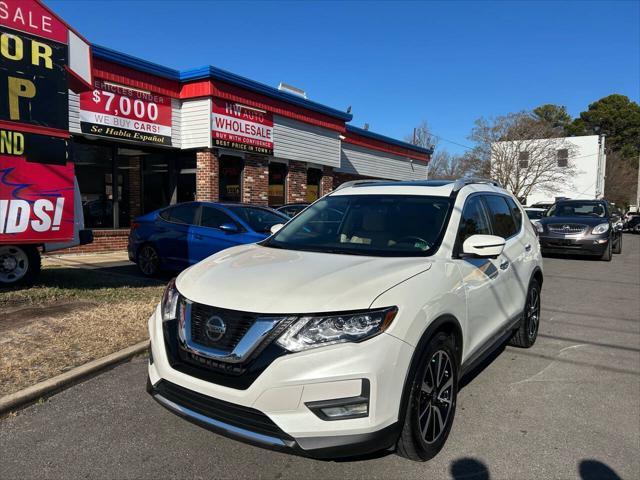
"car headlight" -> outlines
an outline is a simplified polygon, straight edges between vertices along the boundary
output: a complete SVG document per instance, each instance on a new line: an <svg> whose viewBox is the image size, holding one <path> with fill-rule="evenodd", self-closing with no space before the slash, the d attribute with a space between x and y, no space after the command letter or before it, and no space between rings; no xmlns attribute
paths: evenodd
<svg viewBox="0 0 640 480"><path fill-rule="evenodd" d="M313 348L348 342L357 342L374 336L387 329L395 317L398 311L396 307L336 315L326 315L303 316L293 323L283 335L277 339L277 344L291 352L297 352Z"/></svg>
<svg viewBox="0 0 640 480"><path fill-rule="evenodd" d="M541 223L536 221L537 222L531 222L534 224L535 228L539 234L544 232L544 227Z"/></svg>
<svg viewBox="0 0 640 480"><path fill-rule="evenodd" d="M593 228L592 231L593 234L601 234L606 233L609 229L609 224L607 223L601 223Z"/></svg>
<svg viewBox="0 0 640 480"><path fill-rule="evenodd" d="M178 305L179 293L176 287L174 278L168 284L164 291L162 299L161 306L162 322L166 321L173 320L177 318L177 309Z"/></svg>

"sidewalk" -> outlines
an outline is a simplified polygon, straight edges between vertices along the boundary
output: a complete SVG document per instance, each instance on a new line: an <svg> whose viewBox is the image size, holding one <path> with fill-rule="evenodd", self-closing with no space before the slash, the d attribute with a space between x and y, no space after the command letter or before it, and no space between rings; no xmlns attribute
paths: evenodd
<svg viewBox="0 0 640 480"><path fill-rule="evenodd" d="M54 253L42 256L42 267L55 266L60 266L84 268L122 267L134 265L128 260L128 255L126 251L93 254L65 254L57 255Z"/></svg>

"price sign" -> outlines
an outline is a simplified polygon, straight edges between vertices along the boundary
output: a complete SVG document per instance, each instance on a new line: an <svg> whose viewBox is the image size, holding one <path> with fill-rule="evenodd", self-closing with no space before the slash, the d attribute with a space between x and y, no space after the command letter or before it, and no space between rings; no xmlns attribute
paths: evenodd
<svg viewBox="0 0 640 480"><path fill-rule="evenodd" d="M148 144L171 145L172 121L171 97L156 94L96 79L94 83L94 91L80 94L80 113L81 129L84 133L102 136L118 138Z"/></svg>

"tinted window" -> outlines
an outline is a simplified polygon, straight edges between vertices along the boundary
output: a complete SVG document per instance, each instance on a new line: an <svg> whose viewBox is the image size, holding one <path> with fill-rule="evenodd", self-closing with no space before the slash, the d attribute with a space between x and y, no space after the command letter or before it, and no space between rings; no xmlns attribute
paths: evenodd
<svg viewBox="0 0 640 480"><path fill-rule="evenodd" d="M270 229L273 225L286 223L289 219L286 215L275 212L264 208L240 206L230 206L229 209L236 215L249 225L250 228L256 232L265 233L270 233Z"/></svg>
<svg viewBox="0 0 640 480"><path fill-rule="evenodd" d="M204 227L218 228L223 224L235 224L231 217L224 212L216 208L207 206L202 206L200 225Z"/></svg>
<svg viewBox="0 0 640 480"><path fill-rule="evenodd" d="M486 195L485 199L489 212L492 221L494 234L506 239L516 234L518 230L515 222L505 198L501 196L491 195Z"/></svg>
<svg viewBox="0 0 640 480"><path fill-rule="evenodd" d="M560 217L565 216L569 217L574 216L581 216L606 217L606 210L603 202L585 201L586 202L574 201L572 202L559 202L552 206L550 210L548 211L547 216L556 216Z"/></svg>
<svg viewBox="0 0 640 480"><path fill-rule="evenodd" d="M479 234L492 234L488 219L485 213L481 198L478 196L474 196L468 199L464 207L460 224L458 238L458 247L461 248L463 242L472 235Z"/></svg>
<svg viewBox="0 0 640 480"><path fill-rule="evenodd" d="M197 205L189 204L181 205L165 210L160 216L166 220L176 223L185 224L195 224L195 214L197 210Z"/></svg>
<svg viewBox="0 0 640 480"><path fill-rule="evenodd" d="M323 198L296 216L281 230L268 241L265 245L287 249L342 254L384 256L408 256L429 255L438 248L450 206L450 198L421 196L397 195L337 195Z"/></svg>
<svg viewBox="0 0 640 480"><path fill-rule="evenodd" d="M510 209L515 223L516 231L520 231L522 224L522 213L520 209L514 201L514 200L510 198L506 198L506 200Z"/></svg>

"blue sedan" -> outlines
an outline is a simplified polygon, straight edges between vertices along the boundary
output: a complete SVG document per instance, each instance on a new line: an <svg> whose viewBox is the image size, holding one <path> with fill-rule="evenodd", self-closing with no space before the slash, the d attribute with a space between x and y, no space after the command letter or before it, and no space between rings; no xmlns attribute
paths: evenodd
<svg viewBox="0 0 640 480"><path fill-rule="evenodd" d="M152 276L163 270L181 270L219 251L237 245L257 242L270 235L270 228L274 225L288 222L289 217L269 208L240 204L225 204L206 202L190 202L175 205L149 213L135 219L131 227L128 246L129 259L137 264L143 275Z"/></svg>

